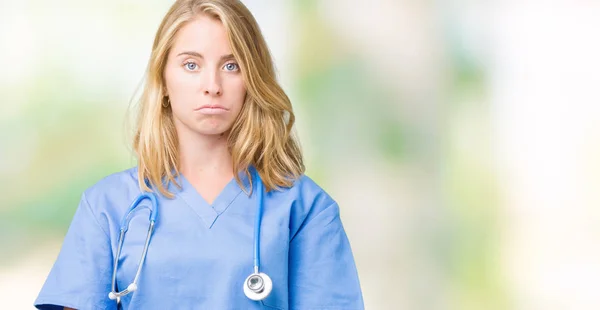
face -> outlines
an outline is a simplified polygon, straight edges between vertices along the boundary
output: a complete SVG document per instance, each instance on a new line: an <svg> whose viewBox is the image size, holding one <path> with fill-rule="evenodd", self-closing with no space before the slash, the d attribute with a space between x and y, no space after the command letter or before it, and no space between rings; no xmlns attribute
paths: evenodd
<svg viewBox="0 0 600 310"><path fill-rule="evenodd" d="M205 15L201 15L192 21L186 24L178 31L173 45L169 53L164 73L167 94L169 98L176 128L179 133L183 130L190 131L202 135L220 135L228 131L239 114L246 96L246 88L240 71L240 67L233 57L225 29L220 21Z"/></svg>

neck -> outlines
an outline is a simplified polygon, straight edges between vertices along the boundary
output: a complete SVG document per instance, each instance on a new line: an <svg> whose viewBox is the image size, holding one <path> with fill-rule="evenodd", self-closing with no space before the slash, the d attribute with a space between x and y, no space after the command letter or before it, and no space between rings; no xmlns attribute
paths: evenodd
<svg viewBox="0 0 600 310"><path fill-rule="evenodd" d="M232 159L227 147L227 134L217 135L203 135L190 131L178 132L179 140L179 158L180 172L189 178L194 179L209 176L218 176L229 177L233 175L232 170L233 170Z"/></svg>

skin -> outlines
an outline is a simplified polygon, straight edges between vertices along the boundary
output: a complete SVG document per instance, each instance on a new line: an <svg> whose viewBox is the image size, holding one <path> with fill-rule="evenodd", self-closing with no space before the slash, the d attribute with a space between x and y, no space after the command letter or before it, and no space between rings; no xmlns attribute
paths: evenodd
<svg viewBox="0 0 600 310"><path fill-rule="evenodd" d="M220 21L206 15L199 15L198 17L181 28L177 34L174 44L170 51L164 73L166 92L170 100L179 141L180 169L182 173L210 205L223 188L233 177L231 157L227 148L227 136L244 103L246 92L245 83L238 64L234 59L225 28Z"/></svg>
<svg viewBox="0 0 600 310"><path fill-rule="evenodd" d="M242 107L246 93L246 88L237 63L233 57L224 27L221 22L206 15L202 15L187 24L178 32L174 45L169 53L164 75L167 93L170 101L178 134L187 136L191 135L200 138L211 138L199 136L217 136L226 133L231 127ZM223 109L199 109L204 106L217 106Z"/></svg>

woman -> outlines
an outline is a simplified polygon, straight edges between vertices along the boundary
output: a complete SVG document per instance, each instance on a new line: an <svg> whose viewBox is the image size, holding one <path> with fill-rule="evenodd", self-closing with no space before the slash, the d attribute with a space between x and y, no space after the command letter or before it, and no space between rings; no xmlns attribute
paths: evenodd
<svg viewBox="0 0 600 310"><path fill-rule="evenodd" d="M290 101L276 81L272 59L255 19L241 2L233 0L181 0L175 2L163 20L155 37L144 90L141 98L134 145L138 161L138 167L108 176L84 192L58 257L35 303L38 309L203 309L363 309L362 296L352 252L340 219L338 204L305 174L301 152L292 132L294 117ZM150 218L156 224L149 229Z"/></svg>

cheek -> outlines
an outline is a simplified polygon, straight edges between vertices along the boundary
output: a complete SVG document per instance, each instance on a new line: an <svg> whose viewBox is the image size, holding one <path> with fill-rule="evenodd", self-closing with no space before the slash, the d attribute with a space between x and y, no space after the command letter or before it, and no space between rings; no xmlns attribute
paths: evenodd
<svg viewBox="0 0 600 310"><path fill-rule="evenodd" d="M197 101L196 86L198 82L190 75L180 71L181 70L173 69L165 72L165 84L171 103L171 107L176 114L185 111L194 106Z"/></svg>
<svg viewBox="0 0 600 310"><path fill-rule="evenodd" d="M230 80L228 83L227 88L230 95L230 100L232 101L232 105L239 110L244 102L246 94L246 89L245 84L242 78L239 78Z"/></svg>
<svg viewBox="0 0 600 310"><path fill-rule="evenodd" d="M169 96L173 96L176 97L178 93L180 93L182 89L187 88L186 84L189 83L185 78L185 76L177 72L177 70L173 68L168 68L165 72L164 79L165 77L165 82Z"/></svg>

